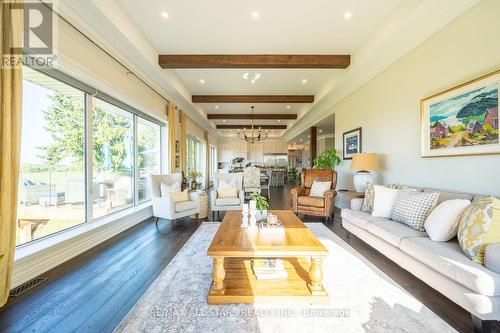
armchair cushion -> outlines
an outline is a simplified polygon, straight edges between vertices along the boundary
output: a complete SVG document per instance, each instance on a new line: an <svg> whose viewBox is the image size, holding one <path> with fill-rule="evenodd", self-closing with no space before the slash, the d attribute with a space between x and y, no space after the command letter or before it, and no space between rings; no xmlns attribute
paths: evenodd
<svg viewBox="0 0 500 333"><path fill-rule="evenodd" d="M231 198L227 197L229 198L218 198L215 200L215 204L218 206L238 206L241 204L241 200L240 199L236 197Z"/></svg>
<svg viewBox="0 0 500 333"><path fill-rule="evenodd" d="M170 192L169 194L175 204L176 203L187 201L189 200L188 196L188 192L186 189L185 191L179 192Z"/></svg>
<svg viewBox="0 0 500 333"><path fill-rule="evenodd" d="M236 187L222 188L219 187L217 190L217 197L220 198L237 198L238 196L238 190Z"/></svg>
<svg viewBox="0 0 500 333"><path fill-rule="evenodd" d="M302 206L306 206L323 208L325 205L325 200L323 197L307 196L299 196L298 199L298 205Z"/></svg>
<svg viewBox="0 0 500 333"><path fill-rule="evenodd" d="M175 210L177 213L197 208L198 204L196 201L182 201L184 202L179 202L175 204Z"/></svg>
<svg viewBox="0 0 500 333"><path fill-rule="evenodd" d="M495 244L490 244L486 246L485 253L485 260L484 264L486 268L490 270L499 274L500 274L500 243L493 243Z"/></svg>
<svg viewBox="0 0 500 333"><path fill-rule="evenodd" d="M181 186L180 182L176 182L172 184L169 185L162 181L160 187L160 192L162 197L165 197L169 195L169 193L174 192L181 192Z"/></svg>

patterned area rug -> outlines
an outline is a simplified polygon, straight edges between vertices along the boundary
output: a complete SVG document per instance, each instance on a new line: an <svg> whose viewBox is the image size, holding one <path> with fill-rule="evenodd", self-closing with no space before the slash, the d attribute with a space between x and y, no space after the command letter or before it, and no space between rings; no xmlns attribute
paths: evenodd
<svg viewBox="0 0 500 333"><path fill-rule="evenodd" d="M323 264L324 277L323 284L330 296L330 303L322 305L299 305L283 304L249 305L243 304L207 305L207 295L211 280L212 260L206 256L207 249L220 223L203 223L114 331L117 332L313 332L456 332L450 326L378 269L359 255L347 244L321 223L310 223L306 224L330 252Z"/></svg>

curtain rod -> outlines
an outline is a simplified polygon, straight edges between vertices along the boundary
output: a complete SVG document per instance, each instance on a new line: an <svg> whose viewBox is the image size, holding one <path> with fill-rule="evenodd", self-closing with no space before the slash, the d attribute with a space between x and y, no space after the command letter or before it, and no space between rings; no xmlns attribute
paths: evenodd
<svg viewBox="0 0 500 333"><path fill-rule="evenodd" d="M124 68L127 72L127 74L131 74L153 91L160 97L168 103L170 103L170 101L149 84L144 80L136 74L114 56L102 47L90 37L79 29L73 24L70 22L63 16L52 8L51 8L42 0L40 2L48 8L61 19L65 22L84 37L90 42L111 58L117 63Z"/></svg>

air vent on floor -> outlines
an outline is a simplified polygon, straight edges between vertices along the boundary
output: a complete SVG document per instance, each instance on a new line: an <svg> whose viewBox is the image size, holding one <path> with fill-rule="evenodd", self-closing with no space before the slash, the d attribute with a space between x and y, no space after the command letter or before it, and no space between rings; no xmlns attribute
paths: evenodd
<svg viewBox="0 0 500 333"><path fill-rule="evenodd" d="M27 292L42 283L48 280L46 279L48 278L35 278L17 287L10 291L10 296L12 297L16 297L21 295Z"/></svg>

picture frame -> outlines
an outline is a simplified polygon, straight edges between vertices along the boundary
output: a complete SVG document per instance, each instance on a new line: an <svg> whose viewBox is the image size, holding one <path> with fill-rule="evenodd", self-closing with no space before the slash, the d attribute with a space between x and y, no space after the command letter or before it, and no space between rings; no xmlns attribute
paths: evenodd
<svg viewBox="0 0 500 333"><path fill-rule="evenodd" d="M421 138L421 158L500 154L500 142L498 112L498 95L500 84L500 70L493 72L451 88L421 100L420 104Z"/></svg>
<svg viewBox="0 0 500 333"><path fill-rule="evenodd" d="M175 156L175 168L179 168L180 166L180 158L179 156Z"/></svg>
<svg viewBox="0 0 500 333"><path fill-rule="evenodd" d="M177 139L175 142L175 153L178 154L179 154L180 150L180 147L179 142Z"/></svg>
<svg viewBox="0 0 500 333"><path fill-rule="evenodd" d="M352 160L353 154L362 153L362 128L360 127L343 133L343 160Z"/></svg>

